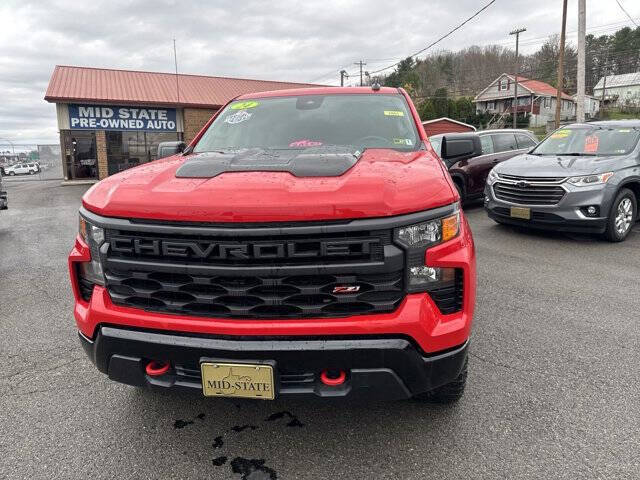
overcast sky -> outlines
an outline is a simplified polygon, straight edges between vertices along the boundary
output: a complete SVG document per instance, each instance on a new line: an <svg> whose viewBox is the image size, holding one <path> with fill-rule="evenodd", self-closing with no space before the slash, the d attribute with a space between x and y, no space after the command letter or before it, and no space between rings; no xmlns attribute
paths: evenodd
<svg viewBox="0 0 640 480"><path fill-rule="evenodd" d="M2 26L0 30L0 150L7 149L6 139L18 144L39 143L59 143L54 106L42 100L55 64L171 72L173 68L173 36L177 41L179 70L183 73L334 84L339 82L339 70L344 68L355 75L357 68L353 63L363 58L369 71L382 68L424 47L477 10L490 0L408 0L403 2L314 0L300 1L195 1L147 0L143 1L97 0L86 2L67 0L54 1L2 0L0 7ZM497 0L491 7L433 49L457 50L472 45L500 44L513 47L515 39L507 34L516 26L526 26L528 31L521 35L522 50L526 53L534 52L549 35L559 32L561 20L561 0ZM597 34L610 33L623 26L634 26L614 0L587 0L587 31ZM577 0L569 0L567 37L574 40L577 27ZM640 0L620 0L630 14L640 23Z"/></svg>

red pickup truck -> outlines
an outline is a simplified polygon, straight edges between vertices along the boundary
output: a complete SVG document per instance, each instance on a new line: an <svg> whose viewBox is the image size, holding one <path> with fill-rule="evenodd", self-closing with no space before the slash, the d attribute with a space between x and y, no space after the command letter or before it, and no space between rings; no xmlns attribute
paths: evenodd
<svg viewBox="0 0 640 480"><path fill-rule="evenodd" d="M403 89L373 87L369 88L319 88L257 93L240 97L221 108L186 149L177 146L175 155L113 175L92 187L83 197L78 235L68 261L75 300L74 313L82 345L98 369L116 381L137 386L201 391L204 395L271 399L282 396L356 397L397 399L414 397L437 402L453 402L462 396L467 374L467 353L475 299L475 257L472 235L459 204L459 196L446 169L429 144L413 103Z"/></svg>

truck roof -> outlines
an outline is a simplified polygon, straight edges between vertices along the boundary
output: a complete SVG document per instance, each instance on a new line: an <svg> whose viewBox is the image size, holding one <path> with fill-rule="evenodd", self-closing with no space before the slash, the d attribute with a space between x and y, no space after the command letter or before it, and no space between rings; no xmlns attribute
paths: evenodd
<svg viewBox="0 0 640 480"><path fill-rule="evenodd" d="M374 90L370 87L315 87L313 88L308 88L288 89L273 91L259 92L241 95L235 99L237 100L252 99L257 98L280 97L292 96L311 95L361 94L400 94L399 89L392 87L382 87L378 90Z"/></svg>

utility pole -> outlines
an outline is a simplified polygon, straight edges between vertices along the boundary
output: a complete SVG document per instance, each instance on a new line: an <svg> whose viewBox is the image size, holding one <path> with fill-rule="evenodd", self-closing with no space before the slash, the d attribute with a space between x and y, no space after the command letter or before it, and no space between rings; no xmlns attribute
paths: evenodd
<svg viewBox="0 0 640 480"><path fill-rule="evenodd" d="M344 79L349 77L348 73L344 69L340 71L340 82L342 88L344 85Z"/></svg>
<svg viewBox="0 0 640 480"><path fill-rule="evenodd" d="M363 66L367 65L366 64L363 60L361 60L358 62L353 63L356 65L359 65L360 71L360 86L363 86Z"/></svg>
<svg viewBox="0 0 640 480"><path fill-rule="evenodd" d="M559 52L558 65L557 90L555 122L555 127L559 129L561 116L562 96L563 87L564 65L564 53L565 45L566 27L567 5L567 0L563 0L563 8L562 23Z"/></svg>
<svg viewBox="0 0 640 480"><path fill-rule="evenodd" d="M526 31L526 28L522 28L516 29L510 32L510 35L516 35L516 47L515 58L514 95L513 118L513 129L517 128L518 95L517 93L518 87L519 60L519 34Z"/></svg>
<svg viewBox="0 0 640 480"><path fill-rule="evenodd" d="M581 123L585 121L585 51L586 43L585 39L586 31L586 0L578 0L578 42L577 65L577 97L576 118L577 122Z"/></svg>

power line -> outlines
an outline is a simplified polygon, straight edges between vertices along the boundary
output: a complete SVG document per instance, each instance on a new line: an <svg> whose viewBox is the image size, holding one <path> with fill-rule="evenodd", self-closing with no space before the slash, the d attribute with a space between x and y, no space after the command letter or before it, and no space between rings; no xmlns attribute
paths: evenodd
<svg viewBox="0 0 640 480"><path fill-rule="evenodd" d="M636 22L627 11L623 6L619 0L616 0L616 2L620 8L627 16L636 26L636 27L640 26Z"/></svg>
<svg viewBox="0 0 640 480"><path fill-rule="evenodd" d="M414 57L434 46L458 30L462 27L467 23L479 15L493 4L497 0L492 0L471 16L444 35L439 38L424 48L413 54L408 57ZM372 74L378 73L385 70L397 66L400 62L388 66L381 69L370 72Z"/></svg>

